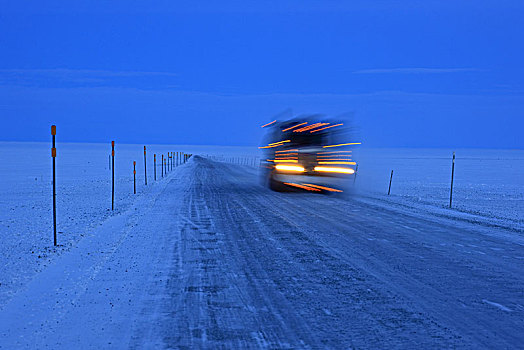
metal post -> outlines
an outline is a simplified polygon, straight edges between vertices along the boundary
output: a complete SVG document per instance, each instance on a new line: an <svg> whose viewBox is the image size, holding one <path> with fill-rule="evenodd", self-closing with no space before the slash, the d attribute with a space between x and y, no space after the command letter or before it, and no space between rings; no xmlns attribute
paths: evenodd
<svg viewBox="0 0 524 350"><path fill-rule="evenodd" d="M145 185L147 185L147 168L146 151L146 146L144 146L144 167L145 181Z"/></svg>
<svg viewBox="0 0 524 350"><path fill-rule="evenodd" d="M136 161L133 161L133 176L134 190L134 194L136 194Z"/></svg>
<svg viewBox="0 0 524 350"><path fill-rule="evenodd" d="M161 166L161 176L164 177L164 157L162 153Z"/></svg>
<svg viewBox="0 0 524 350"><path fill-rule="evenodd" d="M390 180L389 184L388 195L390 195L391 185L393 174L393 169L391 172Z"/></svg>
<svg viewBox="0 0 524 350"><path fill-rule="evenodd" d="M154 154L154 179L156 182L156 154Z"/></svg>
<svg viewBox="0 0 524 350"><path fill-rule="evenodd" d="M112 151L111 156L112 154L112 210L114 210L114 192L115 188L114 173L114 164L115 152L114 148L115 144L115 140L111 142L112 146Z"/></svg>
<svg viewBox="0 0 524 350"><path fill-rule="evenodd" d="M452 200L453 190L454 174L455 156L455 152L453 152L452 163L451 183L450 192L450 199L449 206L451 209L452 205Z"/></svg>
<svg viewBox="0 0 524 350"><path fill-rule="evenodd" d="M52 180L53 202L53 226L54 242L54 246L57 246L57 240L56 217L56 146L55 142L56 130L56 126L52 124L51 128L52 142Z"/></svg>

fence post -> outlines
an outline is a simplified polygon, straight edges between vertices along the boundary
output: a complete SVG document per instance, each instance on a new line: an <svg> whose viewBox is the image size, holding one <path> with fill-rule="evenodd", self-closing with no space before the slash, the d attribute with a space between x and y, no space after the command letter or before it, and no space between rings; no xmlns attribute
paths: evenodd
<svg viewBox="0 0 524 350"><path fill-rule="evenodd" d="M451 183L450 192L450 199L449 206L451 209L452 205L452 200L453 190L454 174L455 156L455 152L453 152L452 163Z"/></svg>
<svg viewBox="0 0 524 350"><path fill-rule="evenodd" d="M353 183L355 183L358 171L358 165L357 163L354 174L354 179Z"/></svg>
<svg viewBox="0 0 524 350"><path fill-rule="evenodd" d="M55 142L56 130L56 125L51 125L52 145L51 153L52 157L52 180L53 202L53 224L54 242L54 246L57 246L57 241L56 218L56 146Z"/></svg>
<svg viewBox="0 0 524 350"><path fill-rule="evenodd" d="M391 172L390 180L389 184L388 195L390 195L391 185L393 174L393 169Z"/></svg>
<svg viewBox="0 0 524 350"><path fill-rule="evenodd" d="M146 146L144 146L144 167L145 181L145 185L147 185L147 168L146 151Z"/></svg>
<svg viewBox="0 0 524 350"><path fill-rule="evenodd" d="M156 154L154 154L154 179L156 182Z"/></svg>
<svg viewBox="0 0 524 350"><path fill-rule="evenodd" d="M115 152L114 148L115 144L115 141L111 141L112 149L112 154L111 152L112 158L112 197L112 210L114 210L114 192L115 188L114 173L114 164Z"/></svg>
<svg viewBox="0 0 524 350"><path fill-rule="evenodd" d="M133 161L133 178L134 190L134 194L136 194L136 161Z"/></svg>
<svg viewBox="0 0 524 350"><path fill-rule="evenodd" d="M164 156L162 153L161 162L161 176L164 177Z"/></svg>

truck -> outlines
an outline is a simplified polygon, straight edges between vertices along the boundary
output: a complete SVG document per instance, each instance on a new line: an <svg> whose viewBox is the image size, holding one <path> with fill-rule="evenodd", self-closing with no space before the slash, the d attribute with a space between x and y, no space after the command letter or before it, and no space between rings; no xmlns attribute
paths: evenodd
<svg viewBox="0 0 524 350"><path fill-rule="evenodd" d="M352 157L352 147L361 143L347 139L349 134L348 128L343 121L329 120L316 116L298 117L283 121L273 121L262 126L267 130L264 144L258 148L263 152L261 164L263 182L273 191L288 191L295 190L321 193L336 192L343 192L348 180L355 176L356 164Z"/></svg>

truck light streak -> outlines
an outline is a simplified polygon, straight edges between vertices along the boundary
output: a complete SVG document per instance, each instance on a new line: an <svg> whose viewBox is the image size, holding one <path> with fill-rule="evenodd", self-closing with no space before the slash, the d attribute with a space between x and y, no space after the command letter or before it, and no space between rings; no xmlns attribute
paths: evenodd
<svg viewBox="0 0 524 350"><path fill-rule="evenodd" d="M277 164L275 167L276 170L285 171L303 172L306 170L301 166L295 165L291 165Z"/></svg>
<svg viewBox="0 0 524 350"><path fill-rule="evenodd" d="M329 164L330 161L335 162L350 162L351 160L351 159L329 158L323 158L318 160L319 162L317 163L322 164ZM346 163L341 163L344 164Z"/></svg>
<svg viewBox="0 0 524 350"><path fill-rule="evenodd" d="M311 129L325 125L327 125L330 123L323 123L319 122L308 126L303 127L299 129L293 130L293 132L301 132L311 130Z"/></svg>
<svg viewBox="0 0 524 350"><path fill-rule="evenodd" d="M304 189L311 191L316 191L320 192L320 190L316 188L306 186L294 183L289 183L285 182L284 184L291 186L292 186Z"/></svg>
<svg viewBox="0 0 524 350"><path fill-rule="evenodd" d="M328 187L318 185L310 184L304 184L304 185L313 187L329 191L334 192L342 192L344 191Z"/></svg>
<svg viewBox="0 0 524 350"><path fill-rule="evenodd" d="M285 150L275 151L275 153L283 152L287 152L296 151L298 152L298 149L288 149L290 150Z"/></svg>
<svg viewBox="0 0 524 350"><path fill-rule="evenodd" d="M259 149L268 148L276 147L281 146L285 143L290 142L290 140L282 140L284 141L274 142L276 143L271 143L266 146L260 147L258 147Z"/></svg>
<svg viewBox="0 0 524 350"><path fill-rule="evenodd" d="M351 145L360 145L361 143L359 142L357 143L349 143L341 144L331 145L323 146L323 148L337 147Z"/></svg>
<svg viewBox="0 0 524 350"><path fill-rule="evenodd" d="M297 124L293 126L282 130L282 132L284 132L292 129L302 125L307 124L307 122L302 122L304 123Z"/></svg>
<svg viewBox="0 0 524 350"><path fill-rule="evenodd" d="M330 167L326 167L318 166L314 168L314 171L323 172L343 173L348 174L354 174L354 169L350 168Z"/></svg>
<svg viewBox="0 0 524 350"><path fill-rule="evenodd" d="M326 154L341 153L352 153L352 151L328 151L330 152L326 151L320 151L322 152L317 152L317 154L322 154L322 155Z"/></svg>
<svg viewBox="0 0 524 350"><path fill-rule="evenodd" d="M312 133L334 127L343 125L343 123L338 124L329 126L328 126L318 129L310 131L310 133Z"/></svg>
<svg viewBox="0 0 524 350"><path fill-rule="evenodd" d="M263 128L272 124L276 122L276 120L272 120L274 121L268 123L261 126L261 128Z"/></svg>

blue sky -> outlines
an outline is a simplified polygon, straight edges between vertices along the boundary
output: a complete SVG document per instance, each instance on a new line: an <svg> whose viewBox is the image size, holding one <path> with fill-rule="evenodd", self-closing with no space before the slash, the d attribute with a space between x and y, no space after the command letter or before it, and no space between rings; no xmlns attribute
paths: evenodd
<svg viewBox="0 0 524 350"><path fill-rule="evenodd" d="M524 2L520 1L255 1L201 1L188 3L173 1L0 1L0 114L6 131L0 139L11 141L48 141L50 124L57 123L61 141L104 142L115 139L123 143L172 143L238 145L258 145L261 137L260 125L289 107L296 113L350 114L358 130L358 138L372 147L469 147L524 148L522 133L524 126Z"/></svg>

